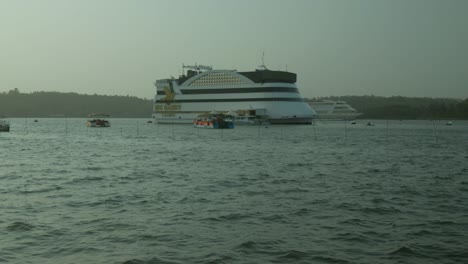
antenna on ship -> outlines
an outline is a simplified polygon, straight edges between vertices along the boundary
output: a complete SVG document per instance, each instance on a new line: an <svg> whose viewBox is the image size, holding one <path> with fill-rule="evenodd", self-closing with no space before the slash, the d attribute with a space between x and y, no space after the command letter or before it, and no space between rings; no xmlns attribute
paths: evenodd
<svg viewBox="0 0 468 264"><path fill-rule="evenodd" d="M265 67L264 58L264 52L262 52L262 65L259 66L259 69L262 70L268 70L266 66Z"/></svg>

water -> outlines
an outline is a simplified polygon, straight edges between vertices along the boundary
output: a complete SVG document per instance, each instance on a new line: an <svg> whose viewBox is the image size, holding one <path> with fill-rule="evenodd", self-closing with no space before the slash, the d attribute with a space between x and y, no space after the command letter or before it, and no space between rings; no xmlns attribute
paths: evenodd
<svg viewBox="0 0 468 264"><path fill-rule="evenodd" d="M329 263L468 263L468 122L455 121L453 126L446 126L440 121L375 121L375 127L366 127L361 120L355 125L343 122L319 122L314 126L246 126L228 130L197 129L186 125L148 125L144 119L111 119L112 128L86 128L84 119L41 119L36 123L26 119L13 119L11 133L0 133L0 262L5 263Z"/></svg>

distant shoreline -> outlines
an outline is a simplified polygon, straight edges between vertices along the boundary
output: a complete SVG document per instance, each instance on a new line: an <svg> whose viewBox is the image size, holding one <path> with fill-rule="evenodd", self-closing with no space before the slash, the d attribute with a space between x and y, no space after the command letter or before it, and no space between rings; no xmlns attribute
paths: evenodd
<svg viewBox="0 0 468 264"><path fill-rule="evenodd" d="M0 93L0 116L11 118L87 118L90 113L107 113L113 118L152 118L153 100L139 98L132 96L89 95L73 93L45 92L21 93L17 88L8 92ZM394 96L390 97L366 96L340 96L313 98L308 100L342 100L363 114L355 119L410 120L463 120L468 119L468 100L444 98L410 97Z"/></svg>
<svg viewBox="0 0 468 264"><path fill-rule="evenodd" d="M17 88L6 93L0 93L0 115L11 118L66 118L85 118L92 113L105 113L115 118L150 118L152 113L153 105L152 100L138 98L133 96L86 95L74 93L46 92L20 93Z"/></svg>

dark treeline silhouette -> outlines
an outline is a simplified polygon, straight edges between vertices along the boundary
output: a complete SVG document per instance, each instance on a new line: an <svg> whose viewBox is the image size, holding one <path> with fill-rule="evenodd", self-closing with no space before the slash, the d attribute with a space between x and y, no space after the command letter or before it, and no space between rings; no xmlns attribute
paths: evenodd
<svg viewBox="0 0 468 264"><path fill-rule="evenodd" d="M74 93L44 92L22 93L16 88L8 92L0 93L0 116L13 117L85 117L93 113L99 113L108 114L112 117L120 117L124 118L141 117L139 118L151 117L153 102L152 100L138 98L131 96L118 96L92 95L87 95Z"/></svg>
<svg viewBox="0 0 468 264"><path fill-rule="evenodd" d="M85 117L93 113L109 114L113 117L120 117L127 118L138 117L142 118L151 117L153 106L153 101L132 96L119 96L89 95L73 93L45 92L22 93L16 88L7 92L0 93L0 116L13 117ZM338 96L315 98L314 99L343 100L363 114L358 118L367 119L468 119L468 99L430 98L420 98L396 96L390 97L370 96Z"/></svg>
<svg viewBox="0 0 468 264"><path fill-rule="evenodd" d="M374 96L338 96L315 98L313 99L341 100L346 102L362 114L359 118L364 119L468 119L468 99L463 100L459 99L441 98L432 98L406 97L398 96L386 97Z"/></svg>

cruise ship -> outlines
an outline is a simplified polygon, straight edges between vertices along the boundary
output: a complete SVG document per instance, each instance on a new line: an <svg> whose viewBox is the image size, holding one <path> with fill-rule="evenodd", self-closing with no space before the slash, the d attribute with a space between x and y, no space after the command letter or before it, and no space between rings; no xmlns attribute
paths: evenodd
<svg viewBox="0 0 468 264"><path fill-rule="evenodd" d="M162 79L155 81L156 93L154 103L153 116L155 123L192 123L194 118L201 114L210 113L223 113L233 115L241 119L248 117L257 120L265 120L272 124L311 124L315 113L300 93L296 85L296 74L284 71L273 71L268 69L263 65L255 71L241 72L234 70L213 70L211 66L197 65L182 65L183 74L177 78Z"/></svg>
<svg viewBox="0 0 468 264"><path fill-rule="evenodd" d="M317 114L317 119L338 120L354 120L357 116L362 115L358 111L350 106L350 105L343 101L323 100L313 100L308 102L309 104L314 110Z"/></svg>

